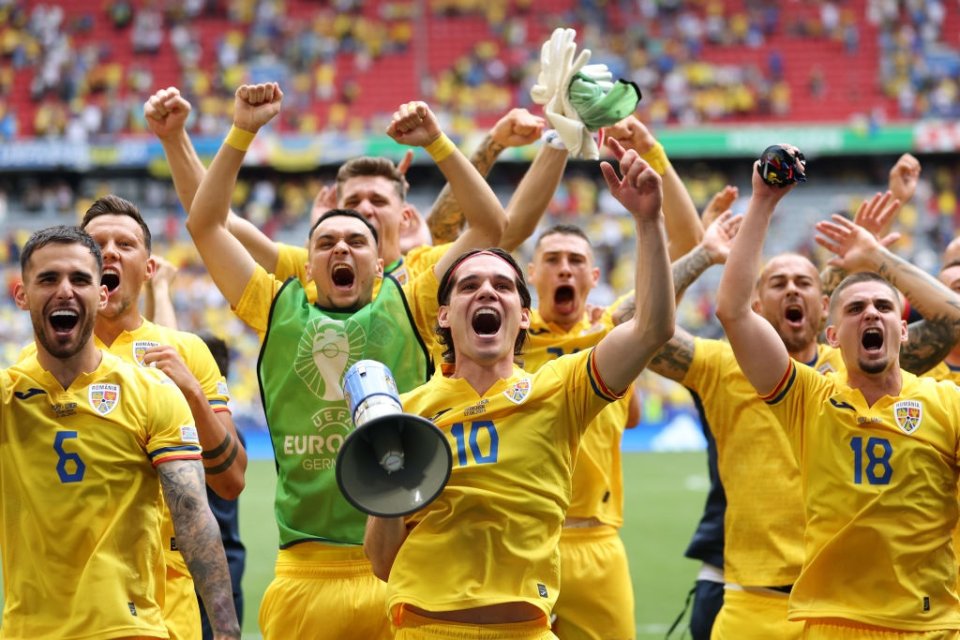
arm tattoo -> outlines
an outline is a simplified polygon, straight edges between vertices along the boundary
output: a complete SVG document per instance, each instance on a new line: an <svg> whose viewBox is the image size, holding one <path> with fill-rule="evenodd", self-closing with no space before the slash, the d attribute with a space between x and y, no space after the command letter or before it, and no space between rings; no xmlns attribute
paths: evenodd
<svg viewBox="0 0 960 640"><path fill-rule="evenodd" d="M823 269L820 275L822 286L822 290L823 294L829 297L834 290L847 275L846 271L834 266L828 266Z"/></svg>
<svg viewBox="0 0 960 640"><path fill-rule="evenodd" d="M461 209L454 197L448 183L443 188L436 200L427 218L428 225L435 243L453 242L460 235L464 222L464 217ZM477 150L471 156L470 161L482 176L487 176L497 158L505 147L493 141L492 137L488 134L481 143Z"/></svg>
<svg viewBox="0 0 960 640"><path fill-rule="evenodd" d="M203 467L198 460L173 460L159 465L158 471L165 499L172 515L178 546L186 561L203 601L215 633L239 639L240 630L233 602L231 581L218 527L207 505Z"/></svg>
<svg viewBox="0 0 960 640"><path fill-rule="evenodd" d="M681 382L692 364L694 353L694 341L693 336L678 327L674 337L654 356L648 367L659 374L677 382Z"/></svg>
<svg viewBox="0 0 960 640"><path fill-rule="evenodd" d="M945 319L935 318L922 320L909 324L908 341L901 345L900 358L900 364L902 368L917 375L924 373L934 367L947 356L955 344L958 328L956 323Z"/></svg>
<svg viewBox="0 0 960 640"><path fill-rule="evenodd" d="M234 441L233 442L229 432L222 445L217 448L219 451L225 445L232 442L232 447L229 452L224 461L219 464L212 466L204 466L205 475L216 475L224 472L232 466L238 455L240 448L238 443ZM204 459L208 457L205 452L203 455ZM212 458L216 456L208 456Z"/></svg>
<svg viewBox="0 0 960 640"><path fill-rule="evenodd" d="M713 264L704 247L698 246L674 262L672 266L675 294L678 302L688 287Z"/></svg>
<svg viewBox="0 0 960 640"><path fill-rule="evenodd" d="M211 466L204 465L204 469L207 476L212 475L216 475L224 472L231 467L238 455L240 450L238 442L234 441L230 433L226 432L223 440L218 446L211 450L207 451L203 451L201 455L204 460L211 460L219 457L229 450L229 452L224 460L219 464Z"/></svg>
<svg viewBox="0 0 960 640"><path fill-rule="evenodd" d="M672 266L672 273L676 300L679 301L686 289L705 271L713 264L703 247L698 246L674 262ZM615 325L621 324L632 318L636 311L636 303L635 294L623 300L619 307L612 313L612 320Z"/></svg>

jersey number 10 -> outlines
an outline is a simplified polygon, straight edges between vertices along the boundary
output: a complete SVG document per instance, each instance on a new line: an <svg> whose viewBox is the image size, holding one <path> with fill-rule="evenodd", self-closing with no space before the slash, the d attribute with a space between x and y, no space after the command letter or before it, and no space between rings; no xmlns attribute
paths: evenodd
<svg viewBox="0 0 960 640"><path fill-rule="evenodd" d="M451 432L456 441L458 462L461 467L468 465L468 448L475 464L488 464L498 462L499 438L494 422L487 420L481 420L465 424L459 422L452 425ZM485 433L489 444L487 453L482 452L479 437L481 433Z"/></svg>

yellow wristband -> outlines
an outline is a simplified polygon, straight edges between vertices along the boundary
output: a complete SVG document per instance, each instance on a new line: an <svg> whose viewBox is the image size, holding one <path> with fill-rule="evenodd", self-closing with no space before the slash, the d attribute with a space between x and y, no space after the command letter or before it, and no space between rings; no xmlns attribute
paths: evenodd
<svg viewBox="0 0 960 640"><path fill-rule="evenodd" d="M439 137L431 143L425 147L426 152L432 157L434 161L438 163L445 159L457 149L454 143L442 132Z"/></svg>
<svg viewBox="0 0 960 640"><path fill-rule="evenodd" d="M670 165L670 164L662 145L658 141L653 148L647 152L641 155L642 159L646 161L659 175L663 176Z"/></svg>
<svg viewBox="0 0 960 640"><path fill-rule="evenodd" d="M239 128L234 125L230 130L224 141L224 143L240 151L247 151L256 134Z"/></svg>

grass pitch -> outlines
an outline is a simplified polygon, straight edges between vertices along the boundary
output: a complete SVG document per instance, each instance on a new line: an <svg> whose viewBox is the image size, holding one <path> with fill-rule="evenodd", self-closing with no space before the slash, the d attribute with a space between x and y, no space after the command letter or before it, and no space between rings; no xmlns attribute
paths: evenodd
<svg viewBox="0 0 960 640"><path fill-rule="evenodd" d="M683 558L683 552L700 516L708 484L704 451L689 453L625 453L623 458L625 491L625 524L621 532L629 557L635 593L638 640L663 638L669 625L679 612L696 575L699 563ZM273 512L275 474L273 461L251 460L247 469L246 488L241 496L240 517L242 539L248 551L246 571L243 582L245 597L244 638L258 638L257 613L262 595L273 574L278 538Z"/></svg>

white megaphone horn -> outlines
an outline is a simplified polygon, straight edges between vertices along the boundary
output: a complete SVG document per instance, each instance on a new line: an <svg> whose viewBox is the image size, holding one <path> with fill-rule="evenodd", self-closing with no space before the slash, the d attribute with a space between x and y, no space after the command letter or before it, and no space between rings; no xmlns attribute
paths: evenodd
<svg viewBox="0 0 960 640"><path fill-rule="evenodd" d="M389 368L375 360L362 360L353 365L344 376L343 391L356 429L345 440L338 453L336 465L336 479L342 493L351 504L361 511L374 516L393 517L409 514L427 505L438 496L448 481L452 467L452 453L444 433L425 418L403 412L395 381Z"/></svg>

